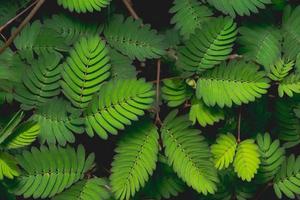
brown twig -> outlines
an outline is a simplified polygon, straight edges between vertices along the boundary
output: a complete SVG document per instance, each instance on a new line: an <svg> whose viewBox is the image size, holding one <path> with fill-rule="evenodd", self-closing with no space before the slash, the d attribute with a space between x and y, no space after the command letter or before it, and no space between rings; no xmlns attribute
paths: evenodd
<svg viewBox="0 0 300 200"><path fill-rule="evenodd" d="M17 36L22 30L26 25L34 16L41 6L44 4L45 0L38 0L37 4L35 6L28 15L22 22L19 26L12 34L9 39L5 42L5 44L0 50L0 54L5 51L6 48L9 47L14 40Z"/></svg>
<svg viewBox="0 0 300 200"><path fill-rule="evenodd" d="M21 12L12 18L0 27L0 33L9 25L22 15L25 13L35 5L38 1L39 0L36 0Z"/></svg>
<svg viewBox="0 0 300 200"><path fill-rule="evenodd" d="M160 125L162 124L159 113L160 111L159 105L160 95L160 82L161 66L161 61L162 60L158 59L157 64L157 77L156 81L157 79L156 88L156 116L155 123Z"/></svg>
<svg viewBox="0 0 300 200"><path fill-rule="evenodd" d="M125 5L127 9L133 18L137 20L138 19L140 19L136 12L135 11L132 6L132 2L129 0L123 0L123 2Z"/></svg>
<svg viewBox="0 0 300 200"><path fill-rule="evenodd" d="M241 139L241 120L242 114L242 110L240 107L238 118L238 125L237 130L238 128L237 133L237 142L240 143Z"/></svg>

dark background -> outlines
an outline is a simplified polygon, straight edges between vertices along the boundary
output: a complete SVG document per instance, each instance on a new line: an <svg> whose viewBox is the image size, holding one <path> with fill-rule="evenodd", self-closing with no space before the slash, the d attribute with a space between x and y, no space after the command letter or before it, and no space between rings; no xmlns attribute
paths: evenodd
<svg viewBox="0 0 300 200"><path fill-rule="evenodd" d="M172 16L168 11L172 5L173 0L133 0L134 8L139 16L142 18L144 23L148 23L152 25L152 27L158 30L162 30L173 27L170 23L170 20ZM84 145L88 152L95 152L97 167L96 175L101 176L109 176L110 165L114 154L114 150L116 142L119 136L112 136L106 141L97 137L89 138L86 134L77 136L77 143L80 143ZM80 15L72 13L72 15L78 16L87 20L96 21L100 23L104 22L105 15L107 15L111 12L115 12L122 13L126 15L129 15L121 0L113 0L113 3L111 7L100 14L88 14ZM257 16L257 14L250 17L241 17L237 18L238 22L244 21L256 23L262 23L262 21L273 21L276 24L280 24L281 20L281 11L272 10L270 13L270 8L267 10L261 11ZM36 19L48 13L50 15L54 13L68 12L57 5L55 0L48 0L37 14ZM153 60L146 63L148 71L142 74L146 76L146 80L155 80L156 72ZM181 194L176 198L171 198L174 200L195 200L193 191L190 190ZM272 187L270 187L260 199L276 199ZM1 110L1 114L7 114L12 111L18 109L18 105L16 104L12 106L6 106ZM162 72L163 76L167 75L163 65L162 68ZM162 109L162 116L166 115L166 109ZM296 0L294 0L289 3L296 4L300 2ZM210 129L208 130L213 132L216 130Z"/></svg>

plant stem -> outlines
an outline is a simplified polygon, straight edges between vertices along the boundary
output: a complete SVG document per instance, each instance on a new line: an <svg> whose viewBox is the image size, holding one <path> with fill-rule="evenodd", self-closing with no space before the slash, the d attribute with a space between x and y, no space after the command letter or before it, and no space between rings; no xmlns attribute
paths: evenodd
<svg viewBox="0 0 300 200"><path fill-rule="evenodd" d="M44 4L45 0L39 0L35 6L31 11L28 16L24 19L17 29L13 32L9 39L5 42L4 46L0 49L0 54L5 51L6 48L9 47L17 36L22 30L26 25L34 16L42 5Z"/></svg>
<svg viewBox="0 0 300 200"><path fill-rule="evenodd" d="M133 18L137 20L140 19L136 12L135 11L132 6L132 2L129 0L123 0L123 2L125 5L130 14Z"/></svg>
<svg viewBox="0 0 300 200"><path fill-rule="evenodd" d="M240 143L241 139L241 120L242 114L242 110L240 107L238 118L238 125L237 130L238 128L237 133L237 142Z"/></svg>
<svg viewBox="0 0 300 200"><path fill-rule="evenodd" d="M34 6L38 1L39 0L36 0L21 12L14 17L12 18L3 25L0 27L0 33L9 25L22 15Z"/></svg>
<svg viewBox="0 0 300 200"><path fill-rule="evenodd" d="M160 125L162 124L159 113L160 111L159 103L160 97L160 82L161 66L161 61L162 60L158 59L157 64L157 77L156 82L157 80L156 87L156 116L155 123Z"/></svg>

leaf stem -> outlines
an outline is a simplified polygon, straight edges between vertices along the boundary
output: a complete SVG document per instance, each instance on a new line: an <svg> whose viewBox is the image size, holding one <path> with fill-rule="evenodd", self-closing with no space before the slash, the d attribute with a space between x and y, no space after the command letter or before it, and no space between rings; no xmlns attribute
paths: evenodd
<svg viewBox="0 0 300 200"><path fill-rule="evenodd" d="M0 33L9 25L22 15L34 6L38 1L39 0L36 0L21 12L14 17L12 18L0 27Z"/></svg>
<svg viewBox="0 0 300 200"><path fill-rule="evenodd" d="M17 36L27 24L34 16L42 5L44 4L45 0L38 0L37 4L35 6L28 15L22 22L19 26L12 34L9 39L5 42L4 46L0 49L0 54L4 52L5 51L7 47L9 47Z"/></svg>
<svg viewBox="0 0 300 200"><path fill-rule="evenodd" d="M139 17L135 11L132 6L132 2L131 4L130 0L123 0L123 2L130 14L133 18L137 20L140 19Z"/></svg>
<svg viewBox="0 0 300 200"><path fill-rule="evenodd" d="M156 85L156 116L155 123L161 125L162 125L162 124L159 113L160 111L159 103L160 97L160 83L161 67L161 61L159 58L157 61L157 75L156 82L157 80Z"/></svg>

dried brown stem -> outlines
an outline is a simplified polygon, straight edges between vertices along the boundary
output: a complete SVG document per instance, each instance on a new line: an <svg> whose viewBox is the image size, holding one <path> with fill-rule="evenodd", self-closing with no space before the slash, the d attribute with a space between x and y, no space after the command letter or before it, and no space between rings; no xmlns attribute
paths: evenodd
<svg viewBox="0 0 300 200"><path fill-rule="evenodd" d="M136 12L135 11L132 6L132 2L129 0L123 0L123 2L125 5L130 14L133 18L137 20L138 19L140 19Z"/></svg>
<svg viewBox="0 0 300 200"><path fill-rule="evenodd" d="M161 66L161 61L160 58L157 62L157 75L156 82L157 80L156 87L156 116L155 123L160 125L162 124L159 113L160 111L159 105L160 95L160 82Z"/></svg>
<svg viewBox="0 0 300 200"><path fill-rule="evenodd" d="M32 8L38 1L39 0L36 0L21 12L12 18L0 27L0 33L9 25L17 19L22 15Z"/></svg>
<svg viewBox="0 0 300 200"><path fill-rule="evenodd" d="M45 0L38 0L38 1L35 6L28 15L22 22L19 26L12 34L9 39L5 42L4 46L0 49L0 54L5 51L6 48L9 47L17 36L27 24L34 16L42 5L44 4Z"/></svg>

